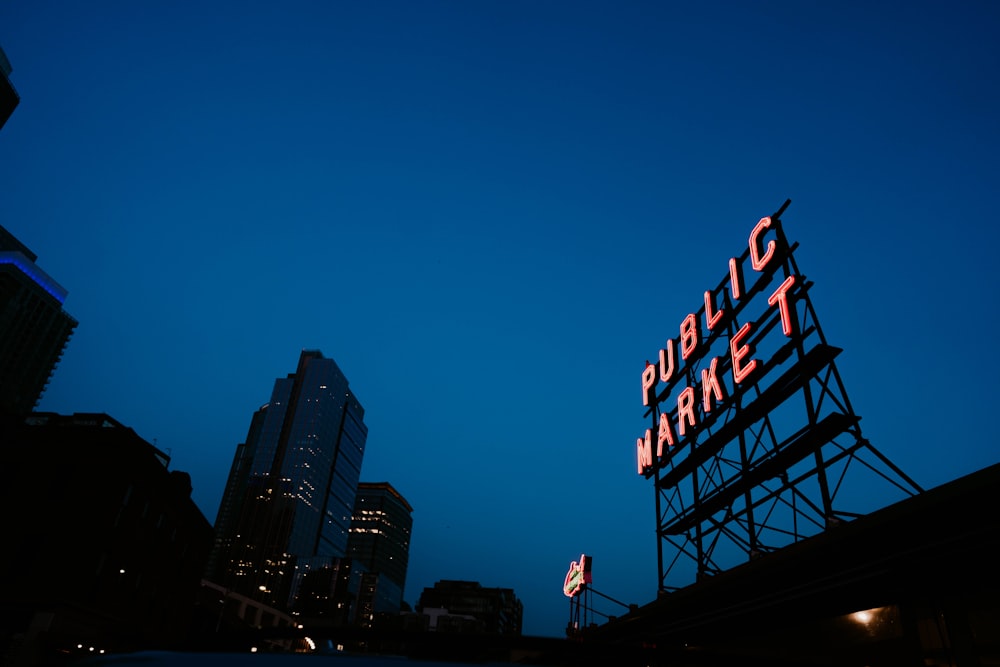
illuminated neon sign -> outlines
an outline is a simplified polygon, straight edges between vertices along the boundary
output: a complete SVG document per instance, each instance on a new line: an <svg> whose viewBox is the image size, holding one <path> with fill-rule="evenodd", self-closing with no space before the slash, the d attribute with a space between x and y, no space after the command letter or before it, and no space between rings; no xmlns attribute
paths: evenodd
<svg viewBox="0 0 1000 667"><path fill-rule="evenodd" d="M728 386L727 377L731 376L731 387L753 386L762 362L755 357L757 340L766 333L760 326L777 311L783 335L790 338L795 335L794 292L802 283L801 277L789 275L767 295L767 310L762 317L740 324L738 320L742 310L770 285L774 272L784 259L786 250L773 236L772 217L760 218L750 233L747 250L740 256L729 259L727 275L716 288L704 291L702 308L681 320L676 338L669 338L659 351L657 363L647 362L641 376L643 406L651 407L668 401L675 389L683 384L675 399L676 408L662 409L656 428L650 428L636 441L638 474L648 476L661 464L666 450L682 443L695 441L708 415L725 404L734 393ZM726 354L703 360L712 345L728 332Z"/></svg>
<svg viewBox="0 0 1000 667"><path fill-rule="evenodd" d="M592 582L591 566L593 558L582 554L579 562L571 562L564 581L564 594L568 597L573 597L577 595L584 589L585 585Z"/></svg>

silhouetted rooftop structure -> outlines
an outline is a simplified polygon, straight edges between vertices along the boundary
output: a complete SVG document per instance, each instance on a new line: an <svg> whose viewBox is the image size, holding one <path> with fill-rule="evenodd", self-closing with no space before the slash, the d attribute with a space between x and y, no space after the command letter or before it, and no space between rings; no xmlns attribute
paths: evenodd
<svg viewBox="0 0 1000 667"><path fill-rule="evenodd" d="M480 583L471 581L440 580L432 587L423 589L417 608L418 613L428 609L446 609L450 617L461 619L464 615L474 618L480 622L479 631L490 634L511 635L520 635L522 630L523 605L510 588L484 588ZM461 627L466 627L461 622L455 621ZM439 624L438 631L442 630Z"/></svg>

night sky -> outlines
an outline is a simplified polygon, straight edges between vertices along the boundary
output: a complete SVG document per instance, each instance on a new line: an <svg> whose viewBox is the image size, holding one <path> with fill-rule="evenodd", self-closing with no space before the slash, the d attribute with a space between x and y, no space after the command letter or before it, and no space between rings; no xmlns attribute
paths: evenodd
<svg viewBox="0 0 1000 667"><path fill-rule="evenodd" d="M415 508L406 601L441 578L512 588L525 604L524 634L562 636L569 612L561 584L570 561L591 554L595 589L625 602L646 603L655 598L657 573L653 485L636 474L635 439L646 428L639 384L643 367L743 249L754 222L792 200L783 218L829 342L844 349L837 362L867 438L914 479L929 488L1000 461L996 432L997 265L1000 134L1000 5L990 2L671 3L523 1L403 2L5 2L0 5L0 37L22 102L0 133L0 222L39 256L38 264L70 292L64 308L80 322L38 408L61 413L105 411L172 456L171 468L191 472L196 503L213 522L234 451L276 379L294 371L301 348L318 349L338 362L365 409L369 432L362 479L391 482Z"/></svg>

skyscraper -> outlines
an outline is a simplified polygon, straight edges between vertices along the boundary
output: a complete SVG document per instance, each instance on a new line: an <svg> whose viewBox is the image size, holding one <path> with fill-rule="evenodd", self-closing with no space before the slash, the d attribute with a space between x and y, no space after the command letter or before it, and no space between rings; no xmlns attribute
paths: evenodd
<svg viewBox="0 0 1000 667"><path fill-rule="evenodd" d="M245 443L238 446L216 521L214 548L206 577L230 589L280 609L290 607L297 570L321 558L340 558L346 555L348 535L367 434L363 407L350 390L347 379L334 361L318 351L302 351L296 372L275 381L270 401L254 413Z"/></svg>
<svg viewBox="0 0 1000 667"><path fill-rule="evenodd" d="M0 421L21 419L34 409L77 323L62 307L68 292L58 284L35 264L36 255L0 225Z"/></svg>
<svg viewBox="0 0 1000 667"><path fill-rule="evenodd" d="M358 488L348 542L348 555L356 565L360 565L365 569L359 594L356 618L363 624L379 612L399 613L401 607L406 578L412 519L412 508L403 496L388 482L372 483L360 482Z"/></svg>

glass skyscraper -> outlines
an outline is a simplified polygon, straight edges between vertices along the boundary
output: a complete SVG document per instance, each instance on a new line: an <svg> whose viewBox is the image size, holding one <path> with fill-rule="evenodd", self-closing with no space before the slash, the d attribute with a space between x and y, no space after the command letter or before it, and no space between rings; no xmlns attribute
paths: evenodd
<svg viewBox="0 0 1000 667"><path fill-rule="evenodd" d="M291 607L298 571L320 558L343 558L345 554L367 434L363 408L348 386L348 381L335 362L318 351L302 351L296 372L275 382L270 401L254 413L245 443L238 446L216 521L214 550L208 566L207 579L279 609Z"/></svg>
<svg viewBox="0 0 1000 667"><path fill-rule="evenodd" d="M370 622L375 614L380 612L399 613L403 600L408 563L408 557L412 527L412 508L405 498L388 482L371 483L361 482L358 489L348 543L348 556L365 570L362 580L362 589L359 594L356 618L361 625Z"/></svg>

